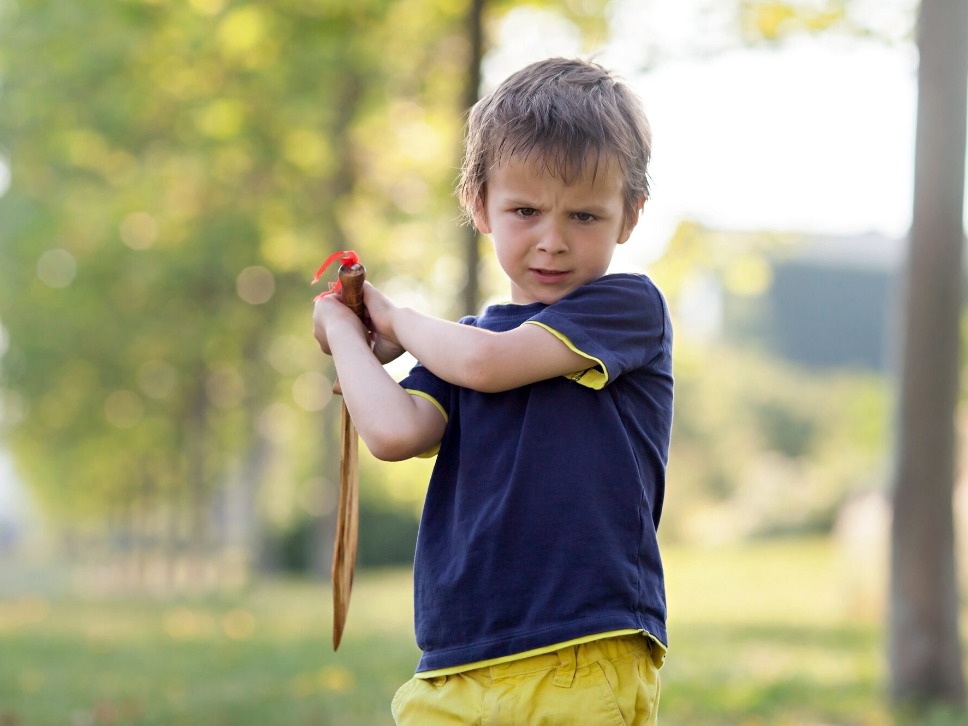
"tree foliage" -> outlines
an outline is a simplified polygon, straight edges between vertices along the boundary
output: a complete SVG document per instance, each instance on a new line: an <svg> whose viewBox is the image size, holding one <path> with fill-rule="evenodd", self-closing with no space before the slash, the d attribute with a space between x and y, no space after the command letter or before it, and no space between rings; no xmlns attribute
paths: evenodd
<svg viewBox="0 0 968 726"><path fill-rule="evenodd" d="M78 525L157 500L182 513L210 506L227 486L243 480L271 526L281 527L330 506L335 412L326 406L331 371L309 336L310 274L335 249L359 250L373 279L399 301L454 318L468 273L452 188L459 158L470 44L465 36L469 0L321 0L243 3L230 0L98 0L81 8L45 0L0 0L0 147L12 170L12 186L0 200L0 315L8 351L0 360L0 427L33 494L56 520ZM730 452L778 448L783 455L801 463L818 437L804 432L820 413L798 399L764 403L765 429L781 439L744 448L706 446L719 434L702 408L678 418L702 429L695 439L679 434L695 466L682 469L686 481L706 481L710 502L739 492L738 469L729 469ZM779 3L745 0L729 5L731 44L773 43L801 32L855 27L855 3ZM419 504L427 466L385 468L366 459L363 489L410 513ZM606 0L539 2L578 26L589 49L608 36ZM677 244L662 263L670 294L678 270L692 269L715 245L691 250ZM716 262L727 281L758 265L757 250ZM484 28L490 33L514 2L488 2ZM751 420L736 431L761 431L759 419ZM684 376L682 402L689 407L690 378Z"/></svg>
<svg viewBox="0 0 968 726"><path fill-rule="evenodd" d="M0 137L14 180L0 204L4 224L0 247L0 317L9 342L2 369L7 437L21 473L45 508L63 520L100 519L149 485L179 500L209 492L246 467L260 443L286 452L288 476L300 482L319 469L326 365L309 336L311 272L331 250L354 246L375 278L445 309L460 281L460 265L440 261L457 242L452 225L437 222L457 217L450 192L459 141L464 2L392 0L228 3L223 0L97 2L83 7L30 0L2 5L3 91L0 100Z"/></svg>

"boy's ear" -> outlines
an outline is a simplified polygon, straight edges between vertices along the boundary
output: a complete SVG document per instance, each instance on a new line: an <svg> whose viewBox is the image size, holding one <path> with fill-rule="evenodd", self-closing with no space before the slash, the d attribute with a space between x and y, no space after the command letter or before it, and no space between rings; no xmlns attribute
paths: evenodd
<svg viewBox="0 0 968 726"><path fill-rule="evenodd" d="M630 237L639 220L646 198L642 196L637 199L634 212L626 218L625 225L617 243L624 244Z"/></svg>
<svg viewBox="0 0 968 726"><path fill-rule="evenodd" d="M476 227L481 233L486 235L491 233L489 222L487 216L486 211L482 202L478 201L472 213L472 217Z"/></svg>

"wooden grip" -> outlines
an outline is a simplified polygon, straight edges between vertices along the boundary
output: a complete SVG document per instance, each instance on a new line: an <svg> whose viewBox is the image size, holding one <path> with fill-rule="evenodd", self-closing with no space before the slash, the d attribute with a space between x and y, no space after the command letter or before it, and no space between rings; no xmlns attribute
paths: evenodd
<svg viewBox="0 0 968 726"><path fill-rule="evenodd" d="M352 265L341 265L338 272L338 278L341 284L341 295L343 303L348 307L363 321L365 311L363 289L366 271L362 264L356 263ZM338 378L333 385L333 393L338 395L342 393Z"/></svg>
<svg viewBox="0 0 968 726"><path fill-rule="evenodd" d="M359 318L364 319L364 305L363 288L366 272L364 265L357 263L349 266L341 265L338 272L338 277L341 284L341 294L343 303L353 311Z"/></svg>

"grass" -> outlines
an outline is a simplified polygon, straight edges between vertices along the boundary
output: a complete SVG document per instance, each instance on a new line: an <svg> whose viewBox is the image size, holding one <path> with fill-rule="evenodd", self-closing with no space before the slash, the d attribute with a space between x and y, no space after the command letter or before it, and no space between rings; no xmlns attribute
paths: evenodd
<svg viewBox="0 0 968 726"><path fill-rule="evenodd" d="M419 653L413 641L409 574L397 572L361 573L355 589L350 621L339 652L332 653L329 589L300 581L275 581L257 587L238 597L159 602L145 598L100 599L23 597L7 602L0 615L0 723L37 726L69 723L78 726L106 723L157 725L344 724L348 726L392 723L387 708L395 689L411 674Z"/></svg>
<svg viewBox="0 0 968 726"><path fill-rule="evenodd" d="M341 651L332 653L329 590L320 584L281 580L264 583L236 596L161 601L145 597L20 594L0 599L0 726L93 726L100 724L159 726L299 724L351 726L390 726L389 703L396 688L410 676L418 656L412 633L411 579L406 571L372 571L359 574ZM663 672L661 723L665 726L883 726L914 721L892 717L882 697L885 670L881 629L874 618L852 616L835 545L824 540L750 544L719 549L670 548L665 552L670 609L670 656ZM937 714L921 722L938 726L957 723L954 717Z"/></svg>

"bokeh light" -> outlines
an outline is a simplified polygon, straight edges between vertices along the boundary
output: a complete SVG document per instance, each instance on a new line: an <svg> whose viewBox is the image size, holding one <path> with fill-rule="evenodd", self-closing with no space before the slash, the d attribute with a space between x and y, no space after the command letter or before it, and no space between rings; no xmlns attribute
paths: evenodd
<svg viewBox="0 0 968 726"><path fill-rule="evenodd" d="M266 358L270 365L279 373L283 375L293 375L306 370L318 359L319 349L312 339L307 336L298 336L286 334L275 337L272 341L266 353Z"/></svg>
<svg viewBox="0 0 968 726"><path fill-rule="evenodd" d="M256 620L252 613L248 610L239 608L230 611L223 617L222 624L224 633L230 638L234 640L245 640L251 637L256 628Z"/></svg>
<svg viewBox="0 0 968 726"><path fill-rule="evenodd" d="M64 288L70 285L77 273L77 266L75 258L67 251L59 248L48 250L41 255L37 263L37 276L48 286L52 288Z"/></svg>
<svg viewBox="0 0 968 726"><path fill-rule="evenodd" d="M328 378L320 373L311 371L302 374L294 381L292 391L294 400L299 407L310 412L319 411L325 408L332 398L332 384Z"/></svg>
<svg viewBox="0 0 968 726"><path fill-rule="evenodd" d="M139 211L131 213L125 217L120 226L120 235L123 242L129 247L136 250L141 250L149 248L158 240L158 225L154 217L147 213Z"/></svg>
<svg viewBox="0 0 968 726"><path fill-rule="evenodd" d="M227 409L233 408L239 405L245 396L245 383L240 373L233 368L222 368L212 373L207 379L205 389L209 400L218 408Z"/></svg>
<svg viewBox="0 0 968 726"><path fill-rule="evenodd" d="M110 424L120 429L130 429L141 421L144 410L142 399L134 392L127 390L119 390L110 394L105 401L104 406L105 415Z"/></svg>
<svg viewBox="0 0 968 726"><path fill-rule="evenodd" d="M177 383L178 373L174 366L163 360L155 359L144 362L138 370L138 385L145 394L151 398L162 399L169 397L173 392Z"/></svg>
<svg viewBox="0 0 968 726"><path fill-rule="evenodd" d="M260 415L258 422L259 430L265 438L273 442L281 444L291 440L299 430L299 422L297 413L291 406L281 403L274 403L264 409Z"/></svg>
<svg viewBox="0 0 968 726"><path fill-rule="evenodd" d="M262 266L252 266L244 269L238 276L236 285L238 294L243 300L252 305L262 304L271 299L275 291L275 279L271 272Z"/></svg>

